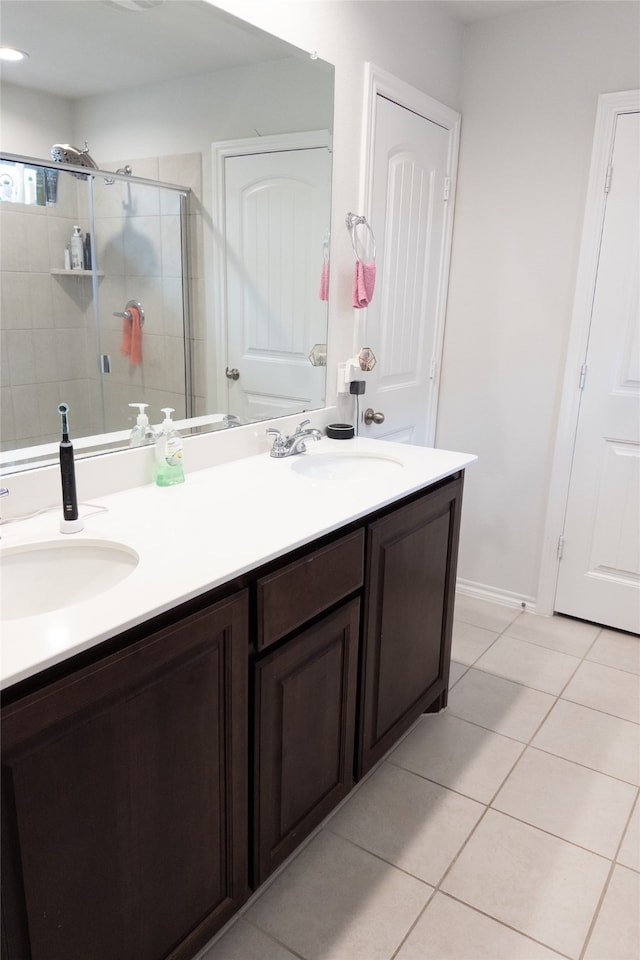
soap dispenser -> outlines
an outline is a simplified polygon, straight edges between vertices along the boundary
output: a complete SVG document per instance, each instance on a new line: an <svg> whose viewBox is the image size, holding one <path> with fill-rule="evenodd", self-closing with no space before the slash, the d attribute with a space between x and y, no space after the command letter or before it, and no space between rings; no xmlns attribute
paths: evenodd
<svg viewBox="0 0 640 960"><path fill-rule="evenodd" d="M153 427L149 425L149 420L144 409L149 405L145 403L129 403L129 407L138 408L139 412L136 420L136 424L131 433L129 443L130 447L135 447L153 443L157 440L157 434Z"/></svg>
<svg viewBox="0 0 640 960"><path fill-rule="evenodd" d="M181 435L176 431L170 414L174 412L174 408L162 408L165 418L160 427L160 431L157 437L155 451L156 456L155 473L155 479L158 486L168 486L184 482L183 458L183 443Z"/></svg>

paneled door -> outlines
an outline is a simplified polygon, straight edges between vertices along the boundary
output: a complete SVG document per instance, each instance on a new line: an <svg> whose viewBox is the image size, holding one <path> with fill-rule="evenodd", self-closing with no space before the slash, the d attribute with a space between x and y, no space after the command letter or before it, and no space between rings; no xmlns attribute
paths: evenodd
<svg viewBox="0 0 640 960"><path fill-rule="evenodd" d="M434 443L452 224L459 115L418 92L385 78L378 86L375 96L370 134L368 219L376 238L376 287L366 315L362 339L373 351L378 363L366 377L366 392L360 403L360 435L425 445ZM362 412L368 407L385 417L381 423L362 421Z"/></svg>
<svg viewBox="0 0 640 960"><path fill-rule="evenodd" d="M228 411L242 418L257 419L280 416L325 405L325 366L313 366L308 356L315 344L327 344L327 303L318 296L323 260L328 241L331 162L327 145L305 149L285 149L269 152L254 152L225 158L225 186L227 362Z"/></svg>
<svg viewBox="0 0 640 960"><path fill-rule="evenodd" d="M632 111L616 116L610 160L603 186L606 198L592 308L587 351L581 373L582 389L564 528L555 604L556 611L640 634L640 323L638 267L640 255L640 112Z"/></svg>

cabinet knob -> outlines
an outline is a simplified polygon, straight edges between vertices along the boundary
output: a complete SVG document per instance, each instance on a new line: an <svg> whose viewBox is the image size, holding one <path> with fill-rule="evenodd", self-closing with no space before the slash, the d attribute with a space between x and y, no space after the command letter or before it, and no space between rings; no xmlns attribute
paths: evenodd
<svg viewBox="0 0 640 960"><path fill-rule="evenodd" d="M374 412L373 408L370 407L365 410L364 415L364 423L367 425L371 425L372 423L379 424L383 423L385 419L384 413L380 412Z"/></svg>
<svg viewBox="0 0 640 960"><path fill-rule="evenodd" d="M225 372L226 378L232 380L236 381L240 378L240 374L237 368L231 368L231 369L227 367Z"/></svg>

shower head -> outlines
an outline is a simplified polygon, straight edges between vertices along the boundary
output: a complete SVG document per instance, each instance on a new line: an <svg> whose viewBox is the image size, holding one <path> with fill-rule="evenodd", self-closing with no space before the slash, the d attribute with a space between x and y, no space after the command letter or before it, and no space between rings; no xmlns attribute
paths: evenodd
<svg viewBox="0 0 640 960"><path fill-rule="evenodd" d="M73 164L73 165L97 169L97 165L89 153L88 145L85 140L85 146L82 150L69 144L55 144L51 149L50 153L54 162ZM82 174L75 173L74 176L80 179L85 179Z"/></svg>

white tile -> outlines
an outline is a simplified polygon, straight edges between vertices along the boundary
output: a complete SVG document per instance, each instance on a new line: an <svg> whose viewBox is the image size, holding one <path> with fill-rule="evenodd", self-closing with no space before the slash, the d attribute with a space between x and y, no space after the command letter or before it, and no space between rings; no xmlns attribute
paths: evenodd
<svg viewBox="0 0 640 960"><path fill-rule="evenodd" d="M455 620L453 625L452 648L452 658L461 663L468 665L473 664L491 645L495 641L499 634L460 620Z"/></svg>
<svg viewBox="0 0 640 960"><path fill-rule="evenodd" d="M598 626L558 615L547 617L525 611L505 631L510 637L535 643L546 648L581 658L585 655L600 630Z"/></svg>
<svg viewBox="0 0 640 960"><path fill-rule="evenodd" d="M584 661L563 693L562 698L617 716L635 723L640 723L640 676L596 663Z"/></svg>
<svg viewBox="0 0 640 960"><path fill-rule="evenodd" d="M161 219L156 216L133 216L126 223L123 231L124 253L127 274L131 274L151 276L160 276L162 271L161 252Z"/></svg>
<svg viewBox="0 0 640 960"><path fill-rule="evenodd" d="M476 668L554 695L559 695L580 664L580 659L504 635L498 639L488 651L480 657L475 664Z"/></svg>
<svg viewBox="0 0 640 960"><path fill-rule="evenodd" d="M520 615L520 611L514 608L458 593L455 599L455 618L484 628L499 634Z"/></svg>
<svg viewBox="0 0 640 960"><path fill-rule="evenodd" d="M640 801L637 802L632 816L626 831L620 851L617 858L618 862L639 872L640 872Z"/></svg>
<svg viewBox="0 0 640 960"><path fill-rule="evenodd" d="M384 762L329 822L329 829L425 882L437 884L480 818L485 809L483 805L444 788L402 768Z"/></svg>
<svg viewBox="0 0 640 960"><path fill-rule="evenodd" d="M586 659L622 670L640 674L640 638L635 635L614 630L603 629L596 640Z"/></svg>
<svg viewBox="0 0 640 960"><path fill-rule="evenodd" d="M389 960L419 915L433 892L433 888L395 868L328 831L324 831L316 836L279 877L269 886L245 915L246 919L307 960Z"/></svg>
<svg viewBox="0 0 640 960"><path fill-rule="evenodd" d="M517 740L528 742L544 719L554 703L554 697L546 693L532 689L471 667L449 694L448 709L452 714Z"/></svg>
<svg viewBox="0 0 640 960"><path fill-rule="evenodd" d="M495 808L562 838L608 858L614 857L637 792L633 786L558 757L528 747L491 805Z"/></svg>
<svg viewBox="0 0 640 960"><path fill-rule="evenodd" d="M640 874L616 865L585 954L585 960L636 960L640 955Z"/></svg>
<svg viewBox="0 0 640 960"><path fill-rule="evenodd" d="M466 672L468 668L465 664L462 664L452 660L450 665L449 686L450 690Z"/></svg>
<svg viewBox="0 0 640 960"><path fill-rule="evenodd" d="M490 809L444 880L443 890L550 947L573 958L578 958L609 871L610 863L605 859Z"/></svg>
<svg viewBox="0 0 640 960"><path fill-rule="evenodd" d="M545 960L560 960L560 955L533 941L519 933L457 901L440 893L436 893L398 953L397 960Z"/></svg>
<svg viewBox="0 0 640 960"><path fill-rule="evenodd" d="M521 742L507 738L459 718L446 711L441 714L423 717L421 721L398 746L389 757L389 762L405 768L481 802L488 803L512 768L524 748Z"/></svg>
<svg viewBox="0 0 640 960"><path fill-rule="evenodd" d="M532 741L533 746L636 785L640 784L640 727L628 721L564 700L559 700Z"/></svg>
<svg viewBox="0 0 640 960"><path fill-rule="evenodd" d="M206 953L201 955L200 960L296 960L294 955L267 935L241 918Z"/></svg>

